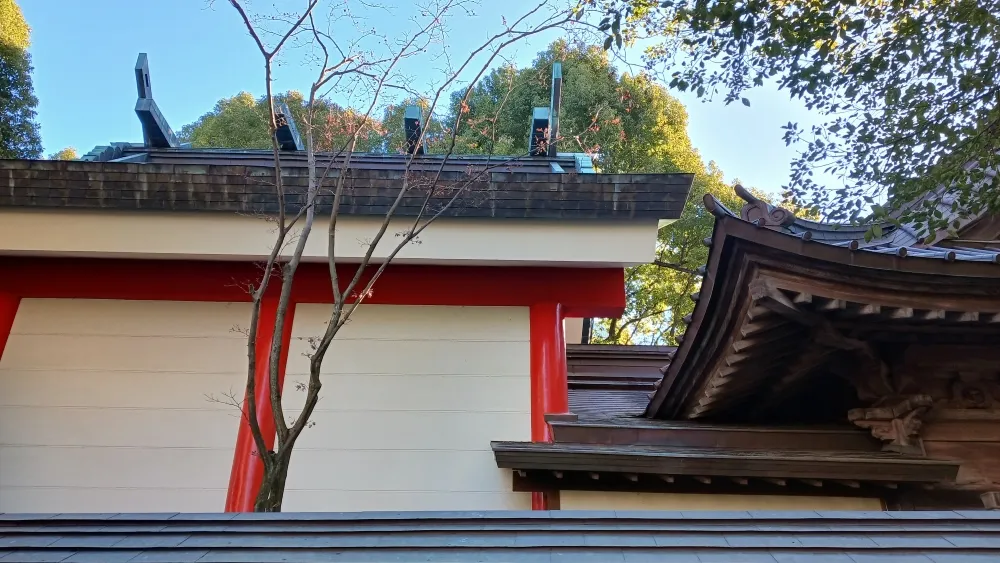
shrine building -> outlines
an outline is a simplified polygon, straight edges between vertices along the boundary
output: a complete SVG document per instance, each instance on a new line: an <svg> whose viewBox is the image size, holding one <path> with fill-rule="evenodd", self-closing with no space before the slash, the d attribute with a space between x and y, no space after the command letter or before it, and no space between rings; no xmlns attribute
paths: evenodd
<svg viewBox="0 0 1000 563"><path fill-rule="evenodd" d="M469 192L396 256L333 344L325 362L320 403L294 452L283 508L286 512L554 510L978 510L1000 506L1000 223L988 215L966 217L955 233L921 237L909 224L881 224L881 236L866 241L865 228L804 220L736 188L746 205L730 211L709 194L702 203L716 219L693 315L679 347L582 345L582 319L618 317L626 308L625 268L654 260L658 230L681 215L693 182L693 174L601 174L584 155L557 152L560 72L555 71L552 104L526 117L532 154L523 157L435 156L410 143L405 154L317 156L347 177L334 249L342 281L361 260L408 174L440 174L443 182L469 181ZM300 210L309 169L291 120L279 129L281 174L289 196L278 202L272 151L194 148L179 143L152 99L144 55L135 68L144 141L98 147L78 161L0 160L0 430L0 513L246 512L252 509L262 474L249 429L237 406L247 382L250 292L275 239L273 215ZM263 359L277 338L287 353L280 361L285 413L294 417L303 401L310 340L323 332L333 298L322 219L308 242L292 291L291 321L281 335L263 321L253 352ZM423 206L406 199L393 220L412 222ZM262 319L275 318L277 283L263 301ZM374 264L384 260L395 242L387 239L374 250ZM260 425L273 436L271 409L261 406ZM319 196L317 214L330 214L330 195ZM419 115L405 122L408 140L419 130ZM271 367L260 360L255 375L259 385Z"/></svg>

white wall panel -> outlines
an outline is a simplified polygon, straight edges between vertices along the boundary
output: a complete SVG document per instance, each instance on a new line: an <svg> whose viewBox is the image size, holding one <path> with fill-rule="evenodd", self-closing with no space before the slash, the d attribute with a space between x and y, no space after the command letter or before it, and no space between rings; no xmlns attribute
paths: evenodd
<svg viewBox="0 0 1000 563"><path fill-rule="evenodd" d="M510 473L496 467L489 445L490 440L530 440L530 388L527 308L436 307L364 305L333 343L324 366L321 399L312 419L316 424L304 432L293 458L285 500L285 511L389 510L458 510L527 509L530 503L528 494L511 492ZM321 334L330 309L327 305L299 305L296 312L285 390L286 416L296 415L304 393L295 390L295 383L307 380L307 338Z"/></svg>
<svg viewBox="0 0 1000 563"><path fill-rule="evenodd" d="M22 301L0 365L0 512L153 511L220 511L224 504L239 418L236 409L211 402L205 396L233 392L240 397L245 381L245 339L232 328L244 326L249 318L249 304L88 300L27 300Z"/></svg>
<svg viewBox="0 0 1000 563"><path fill-rule="evenodd" d="M72 210L0 209L0 246L6 254L255 260L267 257L275 239L274 222L234 213ZM648 263L654 258L658 224L657 220L606 221L584 220L516 220L440 218L420 235L420 243L407 245L393 260L397 263L599 266L626 266ZM338 220L337 255L342 260L360 260L381 225L382 218L345 216ZM326 261L327 241L320 233L312 234L303 253L305 261ZM399 242L396 237L386 235L372 256L377 261L386 256ZM401 220L389 226L388 233L400 232L413 223ZM325 218L318 218L318 224L326 224Z"/></svg>

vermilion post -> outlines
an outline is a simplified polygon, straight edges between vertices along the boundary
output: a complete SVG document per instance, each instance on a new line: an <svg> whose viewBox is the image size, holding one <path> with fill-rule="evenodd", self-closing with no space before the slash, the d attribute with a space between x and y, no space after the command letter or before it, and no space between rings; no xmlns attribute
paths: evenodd
<svg viewBox="0 0 1000 563"><path fill-rule="evenodd" d="M531 437L534 442L552 441L550 429L544 418L546 414L561 413L568 412L568 391L566 358L562 308L558 303L543 303L530 306L530 368L531 390ZM550 508L544 493L532 492L532 510L546 510Z"/></svg>
<svg viewBox="0 0 1000 563"><path fill-rule="evenodd" d="M6 293L0 292L0 358L2 358L6 343L9 337L18 308L20 300L20 297Z"/></svg>
<svg viewBox="0 0 1000 563"><path fill-rule="evenodd" d="M245 405L237 438L225 510L229 512L252 512L263 478L263 464L256 452L256 447L247 418L247 406ZM261 304L255 348L255 401L259 425L266 445L271 449L274 445L276 430L270 399L269 373L270 369L269 359L278 304L277 298L265 298ZM279 383L283 385L295 308L293 302L288 309L281 336L283 344L278 371Z"/></svg>

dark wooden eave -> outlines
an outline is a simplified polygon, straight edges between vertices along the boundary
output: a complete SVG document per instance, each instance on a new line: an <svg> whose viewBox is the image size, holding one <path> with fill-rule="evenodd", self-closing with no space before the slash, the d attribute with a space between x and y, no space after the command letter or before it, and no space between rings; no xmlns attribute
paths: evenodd
<svg viewBox="0 0 1000 563"><path fill-rule="evenodd" d="M679 218L690 189L693 174L613 174L555 173L550 166L559 159L543 159L521 169L519 160L455 158L450 166L438 157L420 157L418 166L406 168L406 155L382 156L375 159L358 157L361 163L349 167L340 209L345 215L384 216L394 203L405 178L411 190L395 211L400 217L420 214L430 185L435 191L425 208L444 216L492 219L667 220ZM247 159L248 151L165 151L185 158L115 162L0 160L0 207L59 208L177 211L218 211L251 214L275 214L279 208L274 186L274 168L258 150ZM286 190L286 209L294 214L304 204L309 172L299 157L283 164L282 175ZM317 199L318 213L331 210L332 190L323 189ZM323 185L332 187L340 170L337 162ZM457 191L462 194L445 210ZM213 159L198 159L197 155L211 155Z"/></svg>
<svg viewBox="0 0 1000 563"><path fill-rule="evenodd" d="M740 215L730 212L709 195L704 204L716 216L707 268L688 329L645 413L649 417L669 419L762 419L815 370L836 360L838 352L864 341L933 342L943 345L1000 344L1000 268L997 253L987 250L957 252L943 247L896 247L878 242L867 246L857 241L859 229L820 227L765 204L749 202Z"/></svg>
<svg viewBox="0 0 1000 563"><path fill-rule="evenodd" d="M602 475L650 476L675 479L679 477L709 480L714 478L760 480L784 479L789 480L848 483L935 483L952 481L957 474L959 463L904 456L886 452L838 452L741 450L710 448L689 448L629 445L625 446L560 443L491 442L498 467L512 469L519 472L585 472L599 480Z"/></svg>
<svg viewBox="0 0 1000 563"><path fill-rule="evenodd" d="M882 497L886 489L903 485L949 483L955 478L960 464L881 451L881 443L862 430L851 426L819 427L763 427L660 421L637 418L598 418L565 414L547 416L553 438L553 443L495 442L491 444L498 467L514 470L514 489L523 491L580 490L762 494L798 494Z"/></svg>
<svg viewBox="0 0 1000 563"><path fill-rule="evenodd" d="M868 432L849 425L820 427L802 426L777 427L710 424L686 421L664 421L627 417L605 418L586 417L571 415L547 415L547 421L552 431L553 442L590 445L641 446L675 447L684 449L715 448L737 450L794 451L879 452L882 444L870 436Z"/></svg>

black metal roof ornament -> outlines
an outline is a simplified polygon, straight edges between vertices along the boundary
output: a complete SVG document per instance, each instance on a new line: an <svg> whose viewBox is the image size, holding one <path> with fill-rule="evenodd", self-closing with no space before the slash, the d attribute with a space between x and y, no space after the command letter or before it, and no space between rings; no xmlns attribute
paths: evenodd
<svg viewBox="0 0 1000 563"><path fill-rule="evenodd" d="M421 141L422 130L421 123L422 118L420 108L415 105L410 105L405 108L404 117L404 131L406 139L406 150L407 154L424 155L424 147Z"/></svg>
<svg viewBox="0 0 1000 563"><path fill-rule="evenodd" d="M135 72L138 95L138 99L135 106L135 111L139 118L143 129L144 143L145 147L168 148L177 148L180 143L153 99L147 53L140 53L135 66Z"/></svg>
<svg viewBox="0 0 1000 563"><path fill-rule="evenodd" d="M547 143L550 120L549 108L541 107L535 107L533 112L529 134L529 155L534 157L547 155Z"/></svg>
<svg viewBox="0 0 1000 563"><path fill-rule="evenodd" d="M548 131L549 135L547 151L549 157L553 157L557 156L557 144L559 133L559 119L561 107L562 85L562 70L560 62L554 62L552 70L552 88L549 115L549 124Z"/></svg>
<svg viewBox="0 0 1000 563"><path fill-rule="evenodd" d="M529 156L546 156L553 157L557 156L557 144L559 128L559 116L561 105L562 83L562 74L561 63L555 62L553 66L552 92L549 107L537 107L533 109L529 134Z"/></svg>
<svg viewBox="0 0 1000 563"><path fill-rule="evenodd" d="M286 151L295 151L302 150L304 147L290 110L285 101L275 101L275 120L276 124L275 135L276 139L281 150Z"/></svg>

